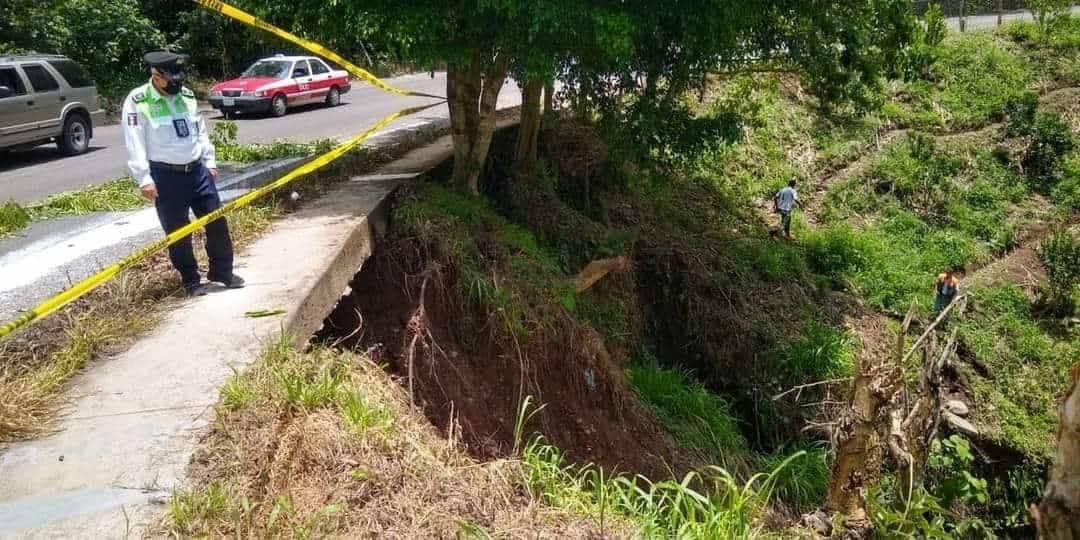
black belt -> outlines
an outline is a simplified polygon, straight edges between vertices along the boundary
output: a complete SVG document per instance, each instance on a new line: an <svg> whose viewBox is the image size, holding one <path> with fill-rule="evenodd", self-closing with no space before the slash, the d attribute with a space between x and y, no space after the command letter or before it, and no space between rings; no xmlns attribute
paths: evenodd
<svg viewBox="0 0 1080 540"><path fill-rule="evenodd" d="M149 161L150 166L153 168L157 168L164 169L175 172L188 173L193 172L200 163L200 161L195 161L185 164L175 164L153 161Z"/></svg>

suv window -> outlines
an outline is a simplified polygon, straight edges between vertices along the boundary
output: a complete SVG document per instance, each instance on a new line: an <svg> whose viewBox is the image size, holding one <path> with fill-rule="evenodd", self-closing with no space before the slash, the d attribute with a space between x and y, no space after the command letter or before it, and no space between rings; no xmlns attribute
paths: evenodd
<svg viewBox="0 0 1080 540"><path fill-rule="evenodd" d="M53 76L47 72L43 66L39 64L22 64L21 66L26 74L34 91L39 92L46 92L59 89L59 85Z"/></svg>
<svg viewBox="0 0 1080 540"><path fill-rule="evenodd" d="M330 71L323 62L317 59L308 59L312 70L312 74L316 75L328 73Z"/></svg>
<svg viewBox="0 0 1080 540"><path fill-rule="evenodd" d="M47 63L52 66L67 82L72 88L81 88L94 86L94 81L86 71L78 64L70 60L65 59L61 60L51 60Z"/></svg>
<svg viewBox="0 0 1080 540"><path fill-rule="evenodd" d="M14 67L0 67L0 86L5 86L11 89L14 93L14 95L24 95L26 92L24 85L21 78Z"/></svg>

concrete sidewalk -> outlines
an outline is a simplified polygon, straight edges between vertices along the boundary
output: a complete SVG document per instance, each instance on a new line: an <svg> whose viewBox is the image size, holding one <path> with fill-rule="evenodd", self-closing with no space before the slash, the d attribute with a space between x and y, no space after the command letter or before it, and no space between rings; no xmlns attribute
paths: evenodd
<svg viewBox="0 0 1080 540"><path fill-rule="evenodd" d="M384 230L387 197L404 179L434 167L452 154L448 136L378 170L375 175L353 178L274 225L237 260L238 271L248 279L248 288L216 291L204 297L182 300L158 327L126 352L94 365L73 382L71 414L62 420L56 433L34 441L17 444L0 454L0 538L123 538L130 533L141 537L143 527L158 523L165 511L162 504L179 484L201 429L207 425L220 387L234 371L248 364L283 330L303 341L319 328ZM287 309L282 317L244 318L244 312L262 309Z"/></svg>

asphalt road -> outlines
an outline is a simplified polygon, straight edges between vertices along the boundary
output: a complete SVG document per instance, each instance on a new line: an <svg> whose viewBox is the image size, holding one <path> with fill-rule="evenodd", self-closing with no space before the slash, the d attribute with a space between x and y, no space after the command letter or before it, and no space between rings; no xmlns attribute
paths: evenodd
<svg viewBox="0 0 1080 540"><path fill-rule="evenodd" d="M23 203L38 201L52 194L69 191L104 182L126 175L126 155L120 125L96 127L90 150L84 155L66 158L59 155L54 145L45 145L26 152L14 153L4 157L0 163L0 202L10 199ZM287 139L300 142L324 138L344 139L357 134L379 119L400 109L436 101L428 98L404 97L388 94L362 84L355 84L352 91L342 96L342 105L334 108L312 106L290 111L285 117L241 117L237 119L239 143L271 142L276 139ZM445 73L436 73L434 80L426 73L387 79L393 85L436 95L445 94ZM448 109L444 105L422 112L423 117L448 116ZM519 91L514 84L508 82L500 95L514 99ZM213 122L221 116L212 110L207 113Z"/></svg>
<svg viewBox="0 0 1080 540"><path fill-rule="evenodd" d="M997 26L997 14L983 14L981 15L970 15L965 17L965 30L981 30L993 28ZM1020 20L1029 21L1034 21L1033 17L1030 11L1023 11L1004 13L1002 16L1003 23ZM947 26L952 30L959 30L959 18L955 17L946 18ZM1074 6L1072 9L1073 14L1080 14L1080 6Z"/></svg>

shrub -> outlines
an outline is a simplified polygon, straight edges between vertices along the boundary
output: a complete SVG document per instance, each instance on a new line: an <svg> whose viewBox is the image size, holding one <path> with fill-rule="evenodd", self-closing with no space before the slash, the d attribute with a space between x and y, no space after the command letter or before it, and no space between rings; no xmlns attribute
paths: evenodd
<svg viewBox="0 0 1080 540"><path fill-rule="evenodd" d="M1046 307L1055 314L1068 315L1074 312L1074 306L1072 294L1076 286L1080 281L1080 237L1067 231L1057 231L1041 243L1038 249L1038 254L1046 269L1047 275L1047 282L1044 288L1043 300Z"/></svg>
<svg viewBox="0 0 1080 540"><path fill-rule="evenodd" d="M866 247L860 235L846 223L820 230L812 231L805 236L804 241L808 254L811 267L817 272L825 274L835 279L840 277L847 273L861 270L867 263Z"/></svg>
<svg viewBox="0 0 1080 540"><path fill-rule="evenodd" d="M1039 103L1037 94L1033 92L1026 92L1009 100L1005 107L1005 111L1008 117L1007 134L1014 136L1024 136L1028 135L1032 132Z"/></svg>
<svg viewBox="0 0 1080 540"><path fill-rule="evenodd" d="M1051 195L1054 202L1067 210L1074 211L1080 211L1080 153L1075 152L1063 160L1061 167L1062 178L1052 190Z"/></svg>
<svg viewBox="0 0 1080 540"><path fill-rule="evenodd" d="M1028 7L1032 12L1037 23L1041 31L1045 34L1052 32L1055 28L1061 24L1063 20L1068 18L1070 9L1073 3L1073 0L1028 0Z"/></svg>
<svg viewBox="0 0 1080 540"><path fill-rule="evenodd" d="M1075 147L1070 125L1056 114L1039 112L1036 116L1032 129L1032 140L1024 155L1022 162L1025 172L1036 187L1043 190L1048 190L1054 185L1055 181L1060 174L1060 166L1063 158Z"/></svg>

